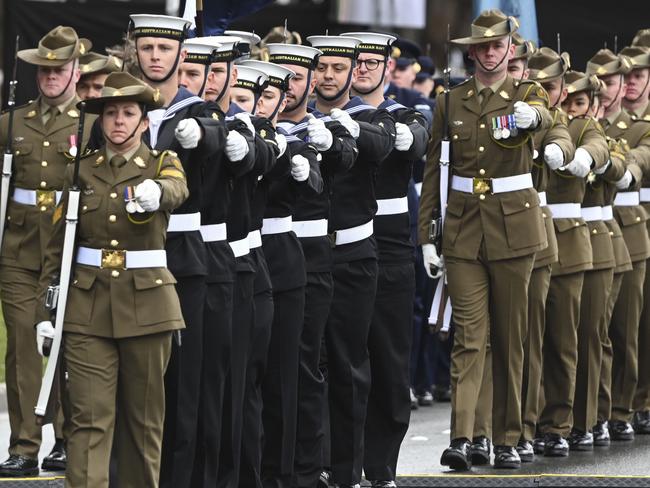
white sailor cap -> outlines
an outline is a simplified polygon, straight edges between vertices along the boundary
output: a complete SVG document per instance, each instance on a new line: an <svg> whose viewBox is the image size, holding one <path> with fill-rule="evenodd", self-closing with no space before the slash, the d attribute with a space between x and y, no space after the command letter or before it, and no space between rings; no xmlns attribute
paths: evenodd
<svg viewBox="0 0 650 488"><path fill-rule="evenodd" d="M243 64L237 66L237 81L235 86L241 88L245 88L255 92L261 91L268 84L268 77L266 73L250 66Z"/></svg>
<svg viewBox="0 0 650 488"><path fill-rule="evenodd" d="M215 56L213 62L230 62L239 57L239 51L238 47L240 42L242 42L241 38L233 36L209 36L205 37L200 37L192 39L193 41L211 45L216 49Z"/></svg>
<svg viewBox="0 0 650 488"><path fill-rule="evenodd" d="M295 74L295 72L289 69L279 65L267 62L254 60L247 60L237 66L246 66L254 68L263 72L268 76L268 81L269 85L273 86L283 91L287 91L289 81Z"/></svg>
<svg viewBox="0 0 650 488"><path fill-rule="evenodd" d="M356 59L357 52L357 47L361 42L361 40L353 37L331 36L325 36L317 35L308 37L307 39L313 47L322 51L322 56L329 56L346 57Z"/></svg>
<svg viewBox="0 0 650 488"><path fill-rule="evenodd" d="M238 45L239 56L237 57L237 61L249 58L252 48L260 43L261 39L258 35L252 32L231 30L227 30L223 32L227 36L232 36L237 37L241 39Z"/></svg>
<svg viewBox="0 0 650 488"><path fill-rule="evenodd" d="M210 64L215 60L213 55L220 45L219 43L213 42L207 42L196 39L200 38L195 38L184 41L183 47L187 52L184 63Z"/></svg>
<svg viewBox="0 0 650 488"><path fill-rule="evenodd" d="M135 37L157 37L168 38L178 40L182 40L186 37L186 32L190 25L188 20L178 17L164 15L148 14L132 14L130 17L133 24L133 30Z"/></svg>
<svg viewBox="0 0 650 488"><path fill-rule="evenodd" d="M314 69L319 56L322 55L322 51L313 47L295 44L274 43L266 44L269 54L269 61L276 64L284 64L301 66L310 69Z"/></svg>
<svg viewBox="0 0 650 488"><path fill-rule="evenodd" d="M357 46L358 52L377 54L388 56L390 55L391 47L392 43L396 40L396 37L391 35L371 32L350 32L341 34L342 37L352 37L361 41L359 45Z"/></svg>

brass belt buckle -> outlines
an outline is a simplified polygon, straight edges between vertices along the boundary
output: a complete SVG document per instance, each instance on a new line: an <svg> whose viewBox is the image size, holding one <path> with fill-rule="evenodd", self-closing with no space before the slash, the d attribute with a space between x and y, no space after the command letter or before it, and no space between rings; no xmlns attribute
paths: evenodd
<svg viewBox="0 0 650 488"><path fill-rule="evenodd" d="M327 235L330 242L331 249L336 247L336 236L337 232L335 231L328 234Z"/></svg>
<svg viewBox="0 0 650 488"><path fill-rule="evenodd" d="M52 190L36 190L36 203L39 207L43 206L48 207L52 207L52 208L56 206L56 192Z"/></svg>
<svg viewBox="0 0 650 488"><path fill-rule="evenodd" d="M119 269L126 270L126 251L122 250L102 249L101 264L101 269Z"/></svg>
<svg viewBox="0 0 650 488"><path fill-rule="evenodd" d="M473 194L483 194L491 192L491 179L487 178L473 178Z"/></svg>

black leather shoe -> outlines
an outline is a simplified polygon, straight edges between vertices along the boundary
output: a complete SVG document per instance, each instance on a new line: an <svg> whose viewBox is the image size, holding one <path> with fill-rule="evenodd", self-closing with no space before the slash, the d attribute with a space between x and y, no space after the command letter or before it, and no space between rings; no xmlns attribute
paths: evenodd
<svg viewBox="0 0 650 488"><path fill-rule="evenodd" d="M499 469L519 469L521 466L521 459L515 447L511 446L495 446L494 451L495 456L494 461L494 468Z"/></svg>
<svg viewBox="0 0 650 488"><path fill-rule="evenodd" d="M643 435L650 434L650 411L638 411L634 413L633 420L632 424L635 432L635 434L639 434Z"/></svg>
<svg viewBox="0 0 650 488"><path fill-rule="evenodd" d="M17 477L34 476L39 475L38 460L19 455L12 454L7 460L0 465L0 477Z"/></svg>
<svg viewBox="0 0 650 488"><path fill-rule="evenodd" d="M575 428L567 439L570 449L576 451L592 451L594 446L593 435L589 432L582 432L576 429Z"/></svg>
<svg viewBox="0 0 650 488"><path fill-rule="evenodd" d="M462 438L452 440L450 446L446 449L444 451L441 457L440 464L444 466L448 466L450 469L459 471L470 470L472 461L470 452L471 445L468 439Z"/></svg>
<svg viewBox="0 0 650 488"><path fill-rule="evenodd" d="M471 457L472 465L484 465L489 464L490 460L491 446L491 442L487 437L483 436L473 438L470 449L470 453Z"/></svg>
<svg viewBox="0 0 650 488"><path fill-rule="evenodd" d="M609 424L609 428L611 440L616 441L629 441L634 440L634 430L629 422L623 421L611 421Z"/></svg>
<svg viewBox="0 0 650 488"><path fill-rule="evenodd" d="M516 449L522 463L526 463L533 462L534 458L534 454L535 454L533 446L530 442L522 439L517 443ZM543 447L542 450L543 453Z"/></svg>
<svg viewBox="0 0 650 488"><path fill-rule="evenodd" d="M371 481L371 488L397 488L396 482L391 480L388 480L384 481Z"/></svg>
<svg viewBox="0 0 650 488"><path fill-rule="evenodd" d="M541 437L538 437L534 438L532 445L533 445L533 450L535 454L544 454L544 450L545 446L544 438L540 436Z"/></svg>
<svg viewBox="0 0 650 488"><path fill-rule="evenodd" d="M608 422L606 421L598 421L596 425L592 429L593 436L594 446L601 447L605 447L610 445L610 438Z"/></svg>
<svg viewBox="0 0 650 488"><path fill-rule="evenodd" d="M451 388L446 386L435 385L433 392L433 397L436 402L451 402Z"/></svg>
<svg viewBox="0 0 650 488"><path fill-rule="evenodd" d="M554 434L546 434L544 440L545 444L544 451L544 456L551 457L565 457L569 455L569 446L566 440L558 434Z"/></svg>
<svg viewBox="0 0 650 488"><path fill-rule="evenodd" d="M419 406L431 406L433 403L433 395L428 391L424 391L424 393L416 395L417 397L417 401Z"/></svg>
<svg viewBox="0 0 650 488"><path fill-rule="evenodd" d="M319 477L319 479L317 485L318 488L329 488L329 485L330 475L329 471L322 471Z"/></svg>
<svg viewBox="0 0 650 488"><path fill-rule="evenodd" d="M48 471L65 471L67 463L67 459L64 441L60 439L57 439L49 455L44 458L41 465L41 469Z"/></svg>

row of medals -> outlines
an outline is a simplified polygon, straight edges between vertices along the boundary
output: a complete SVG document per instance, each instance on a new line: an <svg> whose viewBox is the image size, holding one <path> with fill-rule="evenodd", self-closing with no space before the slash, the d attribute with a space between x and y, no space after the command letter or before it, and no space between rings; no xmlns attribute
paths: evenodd
<svg viewBox="0 0 650 488"><path fill-rule="evenodd" d="M518 134L518 129L516 128L516 124L514 114L510 114L494 117L492 119L492 124L493 136L495 140L507 139L511 137L516 137Z"/></svg>

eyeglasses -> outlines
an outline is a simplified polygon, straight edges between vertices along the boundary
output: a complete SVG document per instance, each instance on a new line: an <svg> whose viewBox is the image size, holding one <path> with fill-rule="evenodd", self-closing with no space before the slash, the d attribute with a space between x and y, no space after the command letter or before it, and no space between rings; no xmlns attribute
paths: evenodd
<svg viewBox="0 0 650 488"><path fill-rule="evenodd" d="M361 67L360 66L365 64L366 69L369 71L373 71L377 69L380 65L380 64L384 63L384 60L371 59L361 60L357 59L357 67Z"/></svg>

